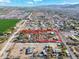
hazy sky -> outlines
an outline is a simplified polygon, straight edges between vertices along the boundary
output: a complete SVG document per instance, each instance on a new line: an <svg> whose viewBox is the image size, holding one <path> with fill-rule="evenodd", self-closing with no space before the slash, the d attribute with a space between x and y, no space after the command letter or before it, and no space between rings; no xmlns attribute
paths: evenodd
<svg viewBox="0 0 79 59"><path fill-rule="evenodd" d="M79 0L0 0L0 6L32 6L45 5L58 4L78 4L79 2Z"/></svg>

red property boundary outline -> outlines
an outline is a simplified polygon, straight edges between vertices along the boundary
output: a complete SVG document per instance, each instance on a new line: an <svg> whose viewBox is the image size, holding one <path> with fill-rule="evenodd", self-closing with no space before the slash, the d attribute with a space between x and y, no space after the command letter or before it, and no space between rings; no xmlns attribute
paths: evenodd
<svg viewBox="0 0 79 59"><path fill-rule="evenodd" d="M26 29L24 30L19 31L22 33L26 33L24 34L28 33L39 34L45 32L53 32L51 31L55 32L59 39L57 40L38 40L35 42L44 43L49 43L49 42L53 43L57 42L62 43L62 39L60 35L58 30L56 29L41 29L33 30L29 29L29 30Z"/></svg>

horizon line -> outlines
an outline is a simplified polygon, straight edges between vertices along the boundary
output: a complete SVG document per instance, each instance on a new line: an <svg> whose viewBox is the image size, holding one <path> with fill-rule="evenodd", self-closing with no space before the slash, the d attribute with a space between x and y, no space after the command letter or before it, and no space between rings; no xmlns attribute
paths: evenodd
<svg viewBox="0 0 79 59"><path fill-rule="evenodd" d="M4 5L6 6L0 6L0 8L3 7L34 7L43 6L54 5L74 5L79 4L79 3L75 3L77 4L53 4L43 5L39 5L35 6L37 5L25 6L16 6L8 5L10 6Z"/></svg>

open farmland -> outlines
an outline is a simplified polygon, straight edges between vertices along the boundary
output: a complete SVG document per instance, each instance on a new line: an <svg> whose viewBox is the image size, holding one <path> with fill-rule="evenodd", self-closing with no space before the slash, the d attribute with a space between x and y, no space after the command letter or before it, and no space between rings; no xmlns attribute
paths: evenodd
<svg viewBox="0 0 79 59"><path fill-rule="evenodd" d="M0 33L2 33L15 26L18 21L19 23L19 20L17 19L0 19Z"/></svg>

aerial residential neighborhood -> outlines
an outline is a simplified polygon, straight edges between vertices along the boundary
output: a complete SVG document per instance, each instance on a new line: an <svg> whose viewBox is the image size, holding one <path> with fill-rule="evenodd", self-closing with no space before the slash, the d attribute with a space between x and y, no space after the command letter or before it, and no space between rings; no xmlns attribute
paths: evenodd
<svg viewBox="0 0 79 59"><path fill-rule="evenodd" d="M0 0L0 59L79 59L79 13L78 8L79 10L79 4L77 3L76 2L79 2L79 1L75 0L70 1L66 1L65 4L61 4L65 2L61 0L62 1L56 0L57 1L49 0L25 0L27 1L21 0L16 0L18 1L12 0L6 0L5 2L2 0ZM5 5L1 4L3 3L7 4ZM75 3L76 3L77 4L73 4ZM75 2L73 3L71 2Z"/></svg>

